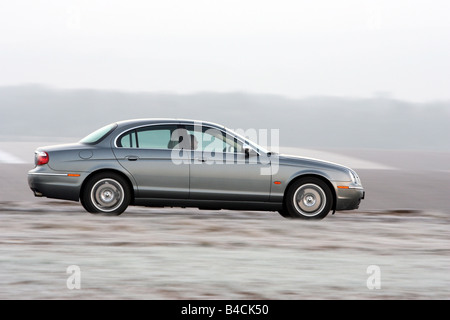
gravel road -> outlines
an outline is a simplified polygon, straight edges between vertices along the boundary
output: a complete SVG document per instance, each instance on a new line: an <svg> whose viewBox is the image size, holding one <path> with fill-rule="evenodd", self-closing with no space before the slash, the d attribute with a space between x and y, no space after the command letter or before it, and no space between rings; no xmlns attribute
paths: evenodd
<svg viewBox="0 0 450 320"><path fill-rule="evenodd" d="M44 200L39 202L0 202L0 299L424 299L450 299L450 241L449 232L450 214L408 210L400 211L342 212L318 222L287 220L275 213L228 211L202 211L194 209L153 209L132 207L121 217L94 216L85 213L77 203ZM80 267L80 289L68 290L67 281L73 274L66 272L68 267L73 265ZM368 289L367 280L376 274L366 272L372 264L380 268L380 289Z"/></svg>

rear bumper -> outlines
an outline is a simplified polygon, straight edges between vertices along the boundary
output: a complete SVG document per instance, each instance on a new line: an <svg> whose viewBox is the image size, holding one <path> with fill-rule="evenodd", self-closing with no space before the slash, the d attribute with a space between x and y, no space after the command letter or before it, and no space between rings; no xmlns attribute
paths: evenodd
<svg viewBox="0 0 450 320"><path fill-rule="evenodd" d="M84 178L82 173L73 174L73 173L58 172L50 169L46 166L40 166L28 172L28 183L30 188L37 197L43 197L67 200L78 201L82 184Z"/></svg>

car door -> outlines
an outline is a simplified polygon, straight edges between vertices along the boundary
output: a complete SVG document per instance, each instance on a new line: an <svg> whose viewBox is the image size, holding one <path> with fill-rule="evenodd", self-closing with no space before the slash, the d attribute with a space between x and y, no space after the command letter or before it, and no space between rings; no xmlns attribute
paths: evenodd
<svg viewBox="0 0 450 320"><path fill-rule="evenodd" d="M266 174L261 174L264 167L266 171L270 172L270 163L262 163L256 153L246 157L243 147L243 143L233 136L222 130L208 126L186 125L185 127L192 139L192 144L190 172L190 199L197 200L224 200L247 201L269 201L270 191L271 176Z"/></svg>
<svg viewBox="0 0 450 320"><path fill-rule="evenodd" d="M187 199L189 194L189 163L181 161L176 162L172 160L173 146L177 144L171 140L178 128L178 124L165 124L163 125L153 125L129 130L119 136L116 141L116 145L113 149L116 157L119 162L134 178L137 184L138 191L137 198L164 198Z"/></svg>

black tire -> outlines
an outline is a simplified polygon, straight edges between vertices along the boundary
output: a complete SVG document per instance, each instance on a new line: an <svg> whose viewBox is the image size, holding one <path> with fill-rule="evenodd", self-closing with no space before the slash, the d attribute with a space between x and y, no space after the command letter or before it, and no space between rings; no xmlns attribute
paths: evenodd
<svg viewBox="0 0 450 320"><path fill-rule="evenodd" d="M285 202L286 211L294 218L311 219L322 219L326 217L332 208L333 198L330 188L324 181L318 178L310 177L302 178L294 182L288 189L284 200Z"/></svg>
<svg viewBox="0 0 450 320"><path fill-rule="evenodd" d="M90 207L86 205L85 201L83 196L80 197L80 202L83 207L86 211L90 213L95 213L90 211L91 209Z"/></svg>
<svg viewBox="0 0 450 320"><path fill-rule="evenodd" d="M287 210L285 205L283 205L283 208L277 212L283 217L286 218L292 218L292 217L288 211Z"/></svg>
<svg viewBox="0 0 450 320"><path fill-rule="evenodd" d="M80 201L86 211L93 214L116 215L122 214L127 208L130 203L131 197L131 191L127 180L117 173L109 172L104 172L96 175L89 179L85 186L80 198Z"/></svg>

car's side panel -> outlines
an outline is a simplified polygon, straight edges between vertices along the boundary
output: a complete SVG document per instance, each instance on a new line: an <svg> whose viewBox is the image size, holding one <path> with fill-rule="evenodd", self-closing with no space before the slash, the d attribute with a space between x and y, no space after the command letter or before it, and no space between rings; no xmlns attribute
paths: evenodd
<svg viewBox="0 0 450 320"><path fill-rule="evenodd" d="M256 151L247 157L243 150L243 145L246 143L230 132L227 132L219 128L214 128L208 125L185 125L182 127L200 143L194 146L192 151L186 152L191 155L190 168L190 194L189 198L193 200L211 200L258 201L269 201L271 176L270 161L262 162Z"/></svg>
<svg viewBox="0 0 450 320"><path fill-rule="evenodd" d="M277 160L272 161L278 165L277 170L274 170L275 173L272 178L272 189L270 201L278 202L283 201L286 189L292 181L301 177L309 175L317 176L329 181L333 187L332 191L337 197L336 209L338 210L342 207L340 198L339 197L337 185L334 181L340 181L344 184L349 184L351 183L349 175L345 171L345 169L336 170L336 165L318 161L312 161L309 159L296 159L295 164L292 164L292 158L287 158L282 156Z"/></svg>
<svg viewBox="0 0 450 320"><path fill-rule="evenodd" d="M282 203L251 201L224 200L220 200L178 199L156 198L144 199L146 198L141 198L136 200L136 204L151 207L162 207L166 206L181 207L194 207L202 209L219 210L219 209L242 210L273 211L277 211L282 209Z"/></svg>
<svg viewBox="0 0 450 320"><path fill-rule="evenodd" d="M47 165L39 166L30 171L28 175L28 181L30 186L36 193L49 198L64 199L78 201L79 199L81 188L86 178L93 173L102 170L108 170L117 171L124 174L130 181L136 193L136 183L131 175L119 164L111 150L111 148L78 144L70 144L72 145L43 147L38 150L45 150L49 155L49 162Z"/></svg>
<svg viewBox="0 0 450 320"><path fill-rule="evenodd" d="M217 200L256 201L269 201L271 177L270 174L270 164L264 164L259 161L255 155L252 159L246 159L244 154L235 154L228 163L225 158L225 154L217 153L214 161L203 156L203 161L199 161L194 158L191 163L190 174L190 199Z"/></svg>
<svg viewBox="0 0 450 320"><path fill-rule="evenodd" d="M38 148L38 150L45 150L49 155L49 161L48 165L51 169L56 171L87 172L92 172L96 168L105 168L117 166L117 161L110 147L105 147L93 146L78 144L74 144L70 145L56 146Z"/></svg>
<svg viewBox="0 0 450 320"><path fill-rule="evenodd" d="M318 176L323 178L329 180L329 176L327 176L324 172L308 168L301 169L293 167L287 166L283 166L279 168L277 175L276 173L272 178L272 189L270 197L270 201L278 202L282 202L286 189L290 183L294 180L303 176L310 175Z"/></svg>
<svg viewBox="0 0 450 320"><path fill-rule="evenodd" d="M131 148L114 148L114 153L120 165L128 171L134 178L136 182L138 192L135 194L139 198L174 198L187 199L189 195L189 162L178 164L173 162L171 156L171 150L151 150Z"/></svg>

